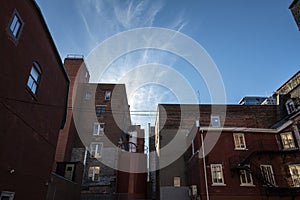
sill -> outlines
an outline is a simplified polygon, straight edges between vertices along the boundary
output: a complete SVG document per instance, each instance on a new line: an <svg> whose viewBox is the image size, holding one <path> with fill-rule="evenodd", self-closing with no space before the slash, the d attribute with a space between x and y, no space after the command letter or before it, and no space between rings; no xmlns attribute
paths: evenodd
<svg viewBox="0 0 300 200"><path fill-rule="evenodd" d="M292 147L294 148L283 148L282 151L287 151L298 150L298 148L296 147Z"/></svg>
<svg viewBox="0 0 300 200"><path fill-rule="evenodd" d="M245 148L236 148L233 150L238 150L245 151L249 149Z"/></svg>
<svg viewBox="0 0 300 200"><path fill-rule="evenodd" d="M255 187L257 185L251 184L240 184L241 187Z"/></svg>
<svg viewBox="0 0 300 200"><path fill-rule="evenodd" d="M37 100L37 95L32 92L30 88L26 86L26 90L31 96L36 102Z"/></svg>
<svg viewBox="0 0 300 200"><path fill-rule="evenodd" d="M210 186L226 186L226 184L222 183L214 183Z"/></svg>

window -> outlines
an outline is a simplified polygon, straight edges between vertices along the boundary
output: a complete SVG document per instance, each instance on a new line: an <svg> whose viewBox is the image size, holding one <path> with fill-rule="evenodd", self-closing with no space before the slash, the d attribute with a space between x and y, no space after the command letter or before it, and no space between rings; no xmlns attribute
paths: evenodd
<svg viewBox="0 0 300 200"><path fill-rule="evenodd" d="M235 149L239 150L243 149L247 149L246 148L245 138L243 133L234 133L233 135L234 139Z"/></svg>
<svg viewBox="0 0 300 200"><path fill-rule="evenodd" d="M101 156L101 152L103 144L104 143L91 143L90 147L90 151L91 157L98 158L102 157Z"/></svg>
<svg viewBox="0 0 300 200"><path fill-rule="evenodd" d="M253 186L253 182L252 175L247 170L243 169L244 170L240 170L240 178L241 186ZM250 169L250 166L248 165L244 165L249 169Z"/></svg>
<svg viewBox="0 0 300 200"><path fill-rule="evenodd" d="M64 177L70 180L73 180L74 171L75 167L75 164L66 164L65 170Z"/></svg>
<svg viewBox="0 0 300 200"><path fill-rule="evenodd" d="M296 111L296 108L292 99L290 99L286 102L285 106L286 104L286 108L289 115L290 114Z"/></svg>
<svg viewBox="0 0 300 200"><path fill-rule="evenodd" d="M273 172L272 167L271 165L260 165L262 175L264 179L267 183L269 185L276 186L276 184Z"/></svg>
<svg viewBox="0 0 300 200"><path fill-rule="evenodd" d="M36 62L34 62L31 69L29 77L27 83L28 88L30 89L33 94L36 94L37 92L38 87L40 82L41 72L41 70L39 66Z"/></svg>
<svg viewBox="0 0 300 200"><path fill-rule="evenodd" d="M89 169L88 176L89 180L94 181L99 181L100 167L98 166L93 166L89 167Z"/></svg>
<svg viewBox="0 0 300 200"><path fill-rule="evenodd" d="M280 134L283 146L283 149L291 149L295 148L295 145L293 136L292 132L285 132L287 133L282 133Z"/></svg>
<svg viewBox="0 0 300 200"><path fill-rule="evenodd" d="M220 117L218 116L211 116L211 123L212 127L220 127Z"/></svg>
<svg viewBox="0 0 300 200"><path fill-rule="evenodd" d="M111 96L111 91L106 91L105 94L105 100L110 100Z"/></svg>
<svg viewBox="0 0 300 200"><path fill-rule="evenodd" d="M174 187L180 187L180 177L174 177Z"/></svg>
<svg viewBox="0 0 300 200"><path fill-rule="evenodd" d="M298 165L289 165L289 170L291 175L291 179L292 177L294 187L300 187L300 164L296 164Z"/></svg>
<svg viewBox="0 0 300 200"><path fill-rule="evenodd" d="M104 133L104 125L106 124L102 123L96 123L98 122L94 123L93 135L99 136L97 135L103 135Z"/></svg>
<svg viewBox="0 0 300 200"><path fill-rule="evenodd" d="M224 182L224 180L222 168L222 164L211 164L211 168L212 180L212 185L225 185Z"/></svg>
<svg viewBox="0 0 300 200"><path fill-rule="evenodd" d="M15 10L12 17L10 22L9 25L8 29L10 33L13 37L14 39L18 39L20 35L21 31L23 27L23 23L19 15L16 10Z"/></svg>
<svg viewBox="0 0 300 200"><path fill-rule="evenodd" d="M0 200L13 200L14 199L14 195L15 193L14 192L2 191L1 195L0 196Z"/></svg>
<svg viewBox="0 0 300 200"><path fill-rule="evenodd" d="M85 95L85 100L89 100L93 97L92 96L91 92L86 92Z"/></svg>
<svg viewBox="0 0 300 200"><path fill-rule="evenodd" d="M97 105L96 108L96 116L99 117L103 117L105 113L106 109L106 106L104 105Z"/></svg>

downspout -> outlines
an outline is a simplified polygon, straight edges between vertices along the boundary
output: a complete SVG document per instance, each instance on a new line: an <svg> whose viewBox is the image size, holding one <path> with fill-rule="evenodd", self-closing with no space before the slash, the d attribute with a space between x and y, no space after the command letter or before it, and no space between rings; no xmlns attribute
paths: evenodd
<svg viewBox="0 0 300 200"><path fill-rule="evenodd" d="M203 163L204 175L205 179L206 195L206 199L209 200L209 196L208 185L207 177L206 164L205 157L204 146L203 133L203 129L201 132L201 136L202 148L201 146L202 150L202 155Z"/></svg>

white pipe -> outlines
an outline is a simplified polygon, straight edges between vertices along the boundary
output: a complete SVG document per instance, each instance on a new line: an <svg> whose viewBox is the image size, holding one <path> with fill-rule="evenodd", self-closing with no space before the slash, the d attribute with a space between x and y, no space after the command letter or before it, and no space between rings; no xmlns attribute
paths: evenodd
<svg viewBox="0 0 300 200"><path fill-rule="evenodd" d="M83 165L86 165L87 155L88 148L86 147L85 146L85 151L84 156Z"/></svg>
<svg viewBox="0 0 300 200"><path fill-rule="evenodd" d="M208 185L207 177L206 164L205 158L204 145L203 134L203 130L201 134L200 133L201 137L202 147L201 146L202 150L203 165L204 171L205 182L206 192L206 199L209 200L209 196Z"/></svg>

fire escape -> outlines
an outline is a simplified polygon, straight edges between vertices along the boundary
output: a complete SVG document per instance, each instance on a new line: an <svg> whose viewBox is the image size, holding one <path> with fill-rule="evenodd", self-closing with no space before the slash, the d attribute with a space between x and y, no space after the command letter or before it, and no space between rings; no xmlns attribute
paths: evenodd
<svg viewBox="0 0 300 200"><path fill-rule="evenodd" d="M229 158L230 167L232 175L239 174L240 170L244 170L248 172L260 183L262 184L269 193L273 191L279 192L282 191L300 190L299 188L292 187L290 182L285 174L274 174L273 171L264 170L261 166L254 162L253 158L259 158L259 156L266 155L270 156L271 161L275 156L281 156L284 161L287 154L292 154L299 151L299 148L284 149L280 148L274 140L270 141L264 140L260 140L252 143L247 150L243 151L238 155L235 155Z"/></svg>

